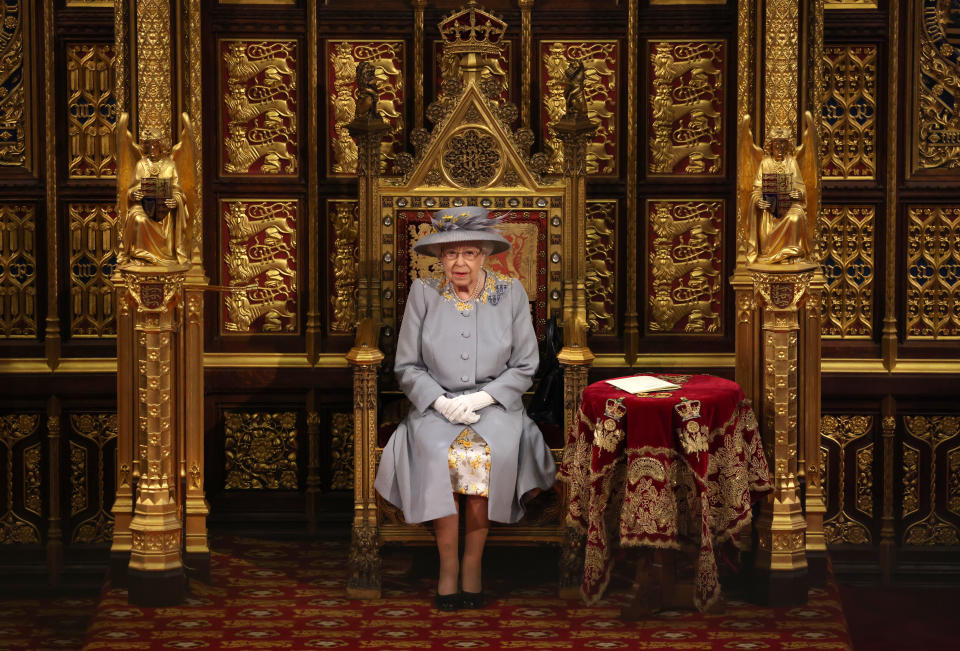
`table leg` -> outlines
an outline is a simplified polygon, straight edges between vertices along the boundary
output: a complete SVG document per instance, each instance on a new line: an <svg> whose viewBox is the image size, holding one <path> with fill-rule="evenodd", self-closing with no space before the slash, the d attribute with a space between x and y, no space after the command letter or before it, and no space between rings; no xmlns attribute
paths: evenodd
<svg viewBox="0 0 960 651"><path fill-rule="evenodd" d="M636 572L627 602L621 609L620 617L624 620L631 621L642 619L650 616L662 608L661 576L659 576L661 568L658 557L660 550L644 549L638 550Z"/></svg>

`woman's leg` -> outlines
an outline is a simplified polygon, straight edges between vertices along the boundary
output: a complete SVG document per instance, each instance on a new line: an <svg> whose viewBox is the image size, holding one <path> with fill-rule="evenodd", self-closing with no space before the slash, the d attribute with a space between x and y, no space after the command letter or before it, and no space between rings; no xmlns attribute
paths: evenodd
<svg viewBox="0 0 960 651"><path fill-rule="evenodd" d="M466 592L478 593L482 591L481 563L483 550L489 529L488 510L488 498L474 495L467 495L466 500L466 511L465 522L466 530L462 574L462 589Z"/></svg>
<svg viewBox="0 0 960 651"><path fill-rule="evenodd" d="M439 554L440 564L437 593L443 595L452 594L458 592L459 557L458 552L458 531L459 519L458 512L447 516L433 520L434 530ZM454 493L454 503L459 505L459 496Z"/></svg>

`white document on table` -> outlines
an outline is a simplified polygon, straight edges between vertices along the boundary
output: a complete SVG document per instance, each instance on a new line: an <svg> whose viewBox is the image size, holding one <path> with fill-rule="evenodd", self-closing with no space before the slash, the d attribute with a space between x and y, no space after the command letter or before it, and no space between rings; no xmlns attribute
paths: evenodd
<svg viewBox="0 0 960 651"><path fill-rule="evenodd" d="M680 389L680 385L664 380L654 376L644 375L633 376L608 380L607 383L626 392L635 394L662 391L670 391Z"/></svg>

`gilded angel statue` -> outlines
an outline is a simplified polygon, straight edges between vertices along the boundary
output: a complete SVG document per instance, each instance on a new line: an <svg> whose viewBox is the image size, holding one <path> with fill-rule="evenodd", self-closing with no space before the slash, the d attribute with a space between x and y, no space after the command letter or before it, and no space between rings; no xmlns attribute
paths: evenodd
<svg viewBox="0 0 960 651"><path fill-rule="evenodd" d="M195 159L195 137L188 114L183 114L180 141L171 151L168 144L155 134L146 133L141 147L137 145L129 129L129 115L123 112L118 121L117 180L119 188L126 189L119 193L119 213L123 218L118 264L151 265L189 264L194 239L193 220L198 204Z"/></svg>
<svg viewBox="0 0 960 651"><path fill-rule="evenodd" d="M811 262L813 248L812 225L809 209L816 210L819 193L819 178L817 172L817 136L811 112L804 113L804 127L801 147L795 151L793 130L775 126L767 136L765 151L755 145L748 114L742 119L739 131L738 203L741 222L738 226L738 232L745 244L747 261L751 263L784 264Z"/></svg>

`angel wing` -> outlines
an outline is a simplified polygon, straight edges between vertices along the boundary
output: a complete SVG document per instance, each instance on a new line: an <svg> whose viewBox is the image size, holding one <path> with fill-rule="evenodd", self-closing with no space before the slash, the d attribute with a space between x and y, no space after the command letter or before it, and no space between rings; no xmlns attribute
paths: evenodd
<svg viewBox="0 0 960 651"><path fill-rule="evenodd" d="M180 185L184 195L189 217L189 231L186 240L191 248L193 246L197 214L197 208L199 204L196 168L196 142L192 122L187 113L181 113L181 119L182 125L179 142L172 150L171 155L177 170Z"/></svg>
<svg viewBox="0 0 960 651"><path fill-rule="evenodd" d="M764 154L762 148L756 146L751 127L751 115L744 115L740 123L738 136L737 215L737 229L738 251L742 248L746 252L753 219L751 208L751 196L758 169Z"/></svg>
<svg viewBox="0 0 960 651"><path fill-rule="evenodd" d="M805 196L808 221L808 228L813 229L816 223L820 205L820 179L818 167L819 151L818 133L811 112L805 111L803 121L804 126L801 145L796 154L796 158L805 186ZM812 244L812 231L808 235Z"/></svg>
<svg viewBox="0 0 960 651"><path fill-rule="evenodd" d="M117 132L117 152L116 156L117 164L118 212L121 222L125 219L128 209L128 191L136 181L136 165L142 157L142 151L135 141L129 129L129 113L123 112L118 119Z"/></svg>

